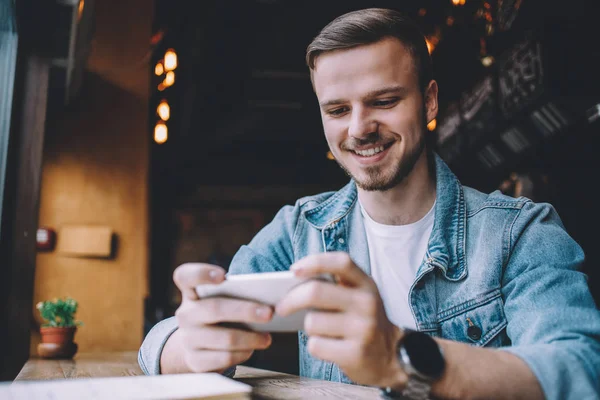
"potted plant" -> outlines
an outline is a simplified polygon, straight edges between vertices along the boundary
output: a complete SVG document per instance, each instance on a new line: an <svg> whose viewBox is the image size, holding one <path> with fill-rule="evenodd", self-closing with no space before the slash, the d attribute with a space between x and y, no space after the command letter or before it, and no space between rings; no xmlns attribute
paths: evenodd
<svg viewBox="0 0 600 400"><path fill-rule="evenodd" d="M40 328L41 338L41 342L38 346L38 354L44 358L72 358L77 351L77 345L74 341L74 336L78 326L83 325L81 321L76 321L75 316L78 306L78 302L69 297L63 299L57 298L51 300L39 302L36 307L39 311L42 318L47 321Z"/></svg>

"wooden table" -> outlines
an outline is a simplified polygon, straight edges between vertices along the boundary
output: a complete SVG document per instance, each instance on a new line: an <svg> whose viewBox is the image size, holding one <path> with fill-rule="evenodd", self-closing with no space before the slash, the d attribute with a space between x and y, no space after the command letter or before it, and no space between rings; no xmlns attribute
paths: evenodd
<svg viewBox="0 0 600 400"><path fill-rule="evenodd" d="M293 375L242 366L238 366L235 379L253 386L253 399L316 399L320 398L341 399L376 399L380 398L378 389L300 377ZM118 353L85 353L77 354L73 360L48 360L33 358L26 363L14 381L100 377L133 376L143 374L137 363L137 352L120 352Z"/></svg>

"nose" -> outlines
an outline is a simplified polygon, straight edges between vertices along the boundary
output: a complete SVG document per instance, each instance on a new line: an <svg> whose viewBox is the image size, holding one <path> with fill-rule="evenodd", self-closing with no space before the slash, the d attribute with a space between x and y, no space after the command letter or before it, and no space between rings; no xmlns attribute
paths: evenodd
<svg viewBox="0 0 600 400"><path fill-rule="evenodd" d="M370 134L377 131L378 124L366 109L362 107L353 108L348 128L348 135L355 138L360 139L364 138Z"/></svg>

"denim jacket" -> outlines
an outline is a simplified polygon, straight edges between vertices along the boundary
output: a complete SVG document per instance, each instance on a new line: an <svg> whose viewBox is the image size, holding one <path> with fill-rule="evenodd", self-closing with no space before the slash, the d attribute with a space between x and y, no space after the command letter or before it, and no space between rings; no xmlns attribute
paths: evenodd
<svg viewBox="0 0 600 400"><path fill-rule="evenodd" d="M558 215L550 204L537 204L526 198L511 198L497 191L487 194L462 186L444 162L436 155L436 180L437 196L434 224L426 252L409 293L410 307L418 329L432 336L510 352L521 358L534 371L547 399L600 399L600 314L589 291L586 276L578 270L585 258L582 249L566 232ZM369 252L355 184L351 182L341 190L303 198L294 205L282 208L271 223L262 229L247 246L241 247L230 265L230 274L288 270L292 263L310 254L327 251L346 251L359 267L370 275ZM146 337L139 353L139 361L145 373L159 373L159 360L163 345L176 327L175 319L171 318L157 324ZM307 335L302 330L299 334L300 374L305 377L352 383L336 365L314 358L307 351Z"/></svg>

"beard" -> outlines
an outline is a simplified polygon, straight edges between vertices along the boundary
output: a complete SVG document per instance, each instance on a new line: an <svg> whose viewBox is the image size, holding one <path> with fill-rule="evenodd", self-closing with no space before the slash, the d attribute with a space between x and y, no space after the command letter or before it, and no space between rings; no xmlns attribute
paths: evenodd
<svg viewBox="0 0 600 400"><path fill-rule="evenodd" d="M358 187L366 191L387 191L397 186L411 173L420 157L426 149L426 125L423 125L418 143L411 151L399 160L391 169L387 170L379 166L368 167L364 169L364 173L365 177L360 178L353 175L336 157L336 161L349 177L353 179ZM378 132L374 132L365 138L342 144L341 149L349 151L356 146L378 143L390 143L383 137Z"/></svg>

